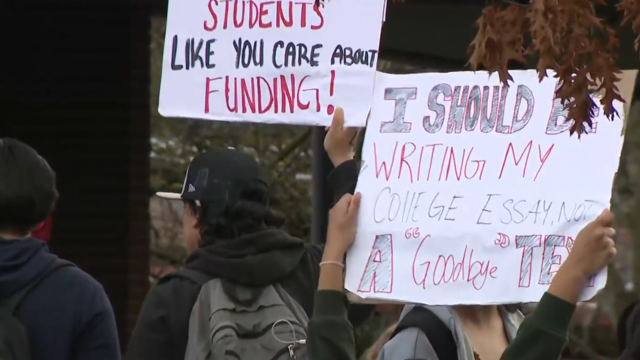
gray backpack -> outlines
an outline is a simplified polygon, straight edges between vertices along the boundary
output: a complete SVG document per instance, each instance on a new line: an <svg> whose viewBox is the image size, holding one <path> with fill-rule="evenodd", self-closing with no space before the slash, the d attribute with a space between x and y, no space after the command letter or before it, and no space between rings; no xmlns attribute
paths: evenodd
<svg viewBox="0 0 640 360"><path fill-rule="evenodd" d="M278 284L272 285L262 288L251 288L229 283L219 279L213 279L202 286L199 296L192 310L189 325L189 333L185 360L282 360L289 359L308 360L306 341L306 330L309 319L302 307Z"/></svg>

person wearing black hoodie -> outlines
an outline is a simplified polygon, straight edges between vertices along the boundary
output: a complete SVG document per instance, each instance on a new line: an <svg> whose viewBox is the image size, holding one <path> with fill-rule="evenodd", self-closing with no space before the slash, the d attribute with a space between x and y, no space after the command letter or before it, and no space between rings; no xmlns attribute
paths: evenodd
<svg viewBox="0 0 640 360"><path fill-rule="evenodd" d="M267 183L258 164L252 157L233 149L214 149L198 155L190 162L181 194L157 193L160 197L182 200L185 204L183 228L187 250L199 241L199 248L191 253L186 262L185 268L162 279L150 292L145 300L125 355L125 360L183 360L187 344L190 313L198 296L202 284L213 278L221 278L237 284L259 287L277 283L295 299L310 317L313 311L315 291L318 285L319 267L323 254L323 247L305 243L280 229L284 221L270 209ZM332 172L329 179L333 189L339 189L332 198L339 199L346 191L354 192L352 168L343 169L339 167ZM374 309L370 306L357 305L349 309L350 319L354 324L364 320ZM349 134L345 131L332 131L327 137L338 143ZM347 186L340 181L344 178L352 182Z"/></svg>
<svg viewBox="0 0 640 360"><path fill-rule="evenodd" d="M30 232L40 226L51 212L58 197L55 174L44 159L31 147L15 139L3 138L0 142L0 317L0 353L26 347L32 360L114 360L120 357L118 338L113 310L102 286L82 270L50 253L44 242L30 236ZM10 323L15 324L16 319L25 331L26 344L16 337L15 328L10 328Z"/></svg>
<svg viewBox="0 0 640 360"><path fill-rule="evenodd" d="M618 321L618 329L617 329L619 345L622 353L619 359L622 360L635 360L640 359L640 302L636 301L628 306L622 313Z"/></svg>

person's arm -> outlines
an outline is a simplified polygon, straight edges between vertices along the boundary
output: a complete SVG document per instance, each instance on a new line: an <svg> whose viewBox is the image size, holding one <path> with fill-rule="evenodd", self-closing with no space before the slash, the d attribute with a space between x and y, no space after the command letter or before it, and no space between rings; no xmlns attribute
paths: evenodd
<svg viewBox="0 0 640 360"><path fill-rule="evenodd" d="M346 195L332 208L329 214L329 223L326 247L320 265L320 273L313 314L308 324L307 337L307 342L310 358L317 360L356 360L356 349L353 328L347 317L347 300L343 293L344 283L344 256L348 248L354 240L360 201L360 194L353 195Z"/></svg>
<svg viewBox="0 0 640 360"><path fill-rule="evenodd" d="M318 288L314 304L314 312L308 326L308 344L311 358L318 360L356 360L356 349L353 328L347 316L347 300L342 291L344 286L344 278L342 262L343 254L330 248L323 256L323 262L321 268Z"/></svg>
<svg viewBox="0 0 640 360"><path fill-rule="evenodd" d="M502 355L501 360L550 360L559 359L567 341L568 331L572 317L581 294L589 278L607 266L615 254L615 250L612 238L615 233L611 227L613 223L613 216L606 210L595 220L583 228L577 236L569 257L562 265L554 277L547 291L531 315L524 320L519 329L518 334Z"/></svg>
<svg viewBox="0 0 640 360"><path fill-rule="evenodd" d="M307 344L311 359L319 360L356 360L356 348L353 328L347 316L347 301L345 296L341 290L333 289L319 289L316 294L314 306L314 313L308 325L307 338Z"/></svg>
<svg viewBox="0 0 640 360"><path fill-rule="evenodd" d="M354 194L359 174L359 167L357 163L354 159L354 141L358 131L356 128L344 128L344 114L342 109L338 109L335 114L330 128L325 139L325 149L331 161L335 168L330 173L327 178L331 200L331 208L346 194ZM375 305L359 304L348 304L348 317L354 327L356 327L365 322L372 314L375 310ZM321 253L324 252L324 246L321 246Z"/></svg>
<svg viewBox="0 0 640 360"><path fill-rule="evenodd" d="M97 285L93 293L92 299L88 308L91 312L83 324L79 337L74 346L74 360L110 360L119 359L121 355L120 350L117 328L115 318L111 304L104 290L101 286Z"/></svg>
<svg viewBox="0 0 640 360"><path fill-rule="evenodd" d="M346 307L347 305L347 315L348 319L352 326L357 328L365 322L372 315L375 310L375 306L367 304L359 304L349 303L347 299ZM325 247L325 244L311 244L309 246L310 252L314 260L319 264L322 260L323 255ZM317 302L317 295L316 300Z"/></svg>
<svg viewBox="0 0 640 360"><path fill-rule="evenodd" d="M324 147L327 154L335 168L329 175L328 180L331 197L331 208L335 204L346 194L354 194L359 173L359 168L357 163L354 159L355 149L355 143L358 133L358 128L353 128L345 127L345 121L343 109L337 108L334 114L331 125L324 140Z"/></svg>
<svg viewBox="0 0 640 360"><path fill-rule="evenodd" d="M137 322L130 340L124 359L127 360L172 360L175 346L170 325L168 304L165 303L163 293L162 284L153 288L148 294L139 313Z"/></svg>
<svg viewBox="0 0 640 360"><path fill-rule="evenodd" d="M533 313L525 318L518 331L517 335L501 356L501 360L550 360L559 359L566 344L568 331L570 324L576 305L553 295L550 291L544 294Z"/></svg>
<svg viewBox="0 0 640 360"><path fill-rule="evenodd" d="M331 206L338 202L340 198L346 194L354 194L359 173L359 168L355 159L348 159L341 163L337 164L335 168L330 173L328 177L328 183L332 201Z"/></svg>

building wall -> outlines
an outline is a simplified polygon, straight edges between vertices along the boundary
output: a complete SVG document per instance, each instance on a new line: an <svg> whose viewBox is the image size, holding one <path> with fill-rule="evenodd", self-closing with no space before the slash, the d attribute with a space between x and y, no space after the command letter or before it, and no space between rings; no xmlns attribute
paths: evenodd
<svg viewBox="0 0 640 360"><path fill-rule="evenodd" d="M18 7L13 4L0 12L0 21L4 34L2 47L3 65L0 69L0 137L15 137L30 144L46 158L58 175L58 186L61 196L53 218L53 231L50 246L55 253L74 262L103 284L115 309L123 350L148 287L149 257L149 120L149 13L143 6L132 6L123 1L101 2L91 5L52 1Z"/></svg>

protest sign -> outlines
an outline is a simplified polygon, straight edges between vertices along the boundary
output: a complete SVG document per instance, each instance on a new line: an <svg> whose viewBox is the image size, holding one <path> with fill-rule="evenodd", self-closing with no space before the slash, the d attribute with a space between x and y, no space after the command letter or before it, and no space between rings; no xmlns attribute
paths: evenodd
<svg viewBox="0 0 640 360"><path fill-rule="evenodd" d="M400 75L378 74L362 155L364 161L356 189L362 193L361 209L356 240L347 257L346 288L361 297L440 305L517 303L538 301L569 252L580 229L609 206L612 180L617 169L622 145L622 120L608 121L600 110L587 134L570 136L564 106L554 98L555 80L547 78L539 84L535 71L513 71L514 82L508 87L501 86L496 75L489 77L486 72ZM606 284L606 272L591 280L583 295L583 300L591 297ZM615 108L622 110L622 104L615 104Z"/></svg>
<svg viewBox="0 0 640 360"><path fill-rule="evenodd" d="M167 117L182 117L214 120L313 125L329 125L335 108L339 106L345 110L350 125L364 126L370 107L374 82L383 13L384 0L330 0L315 4L315 0L169 0L160 92L159 113Z"/></svg>

